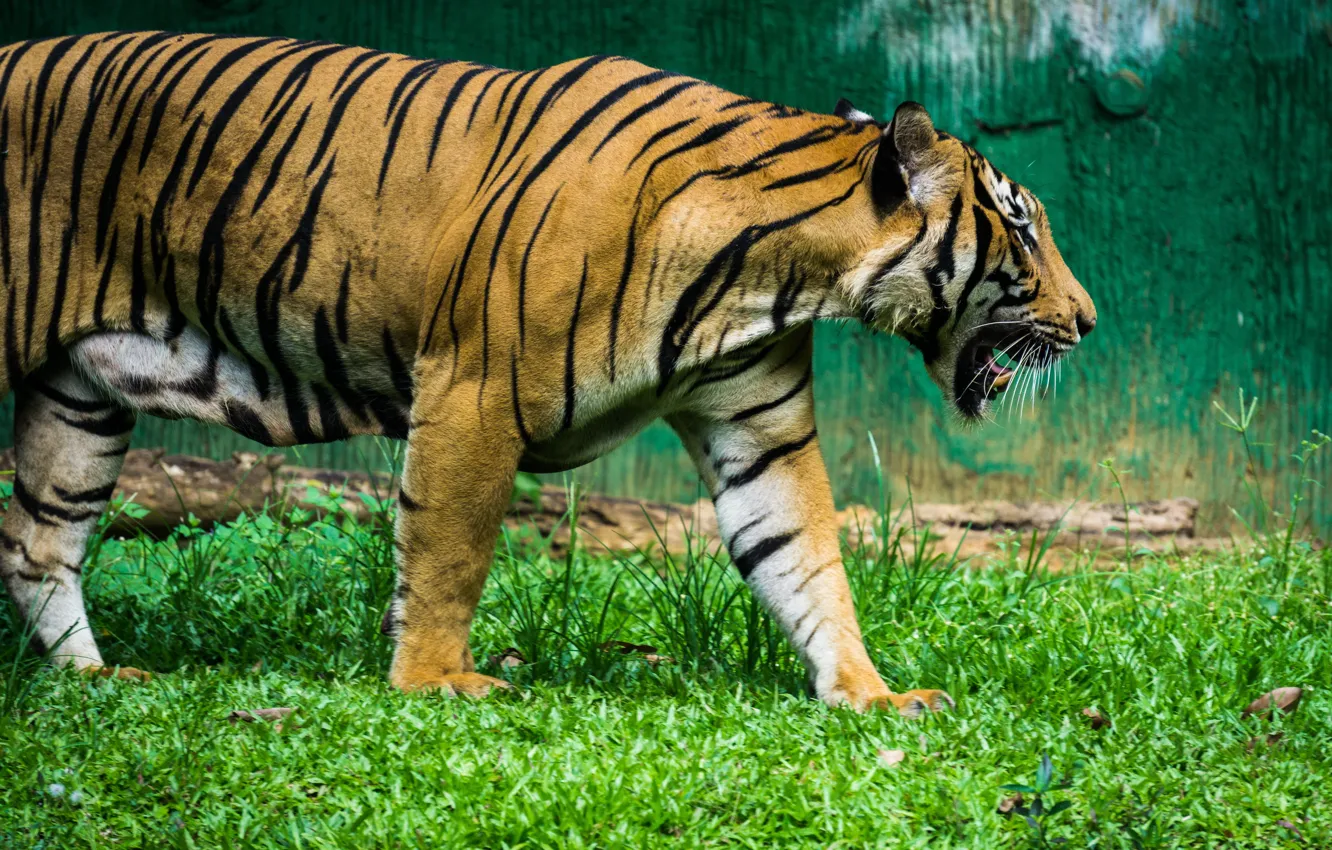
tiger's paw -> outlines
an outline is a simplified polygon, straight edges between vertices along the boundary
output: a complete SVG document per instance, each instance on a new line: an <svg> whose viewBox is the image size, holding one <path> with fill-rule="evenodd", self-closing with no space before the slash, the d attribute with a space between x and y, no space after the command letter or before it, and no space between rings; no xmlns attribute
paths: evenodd
<svg viewBox="0 0 1332 850"><path fill-rule="evenodd" d="M880 702L876 707L886 709L890 703L901 716L909 718L919 717L927 711L938 712L955 709L956 703L946 691L935 689L915 689L902 694L889 694L885 697L887 704Z"/></svg>
<svg viewBox="0 0 1332 850"><path fill-rule="evenodd" d="M478 699L488 696L492 690L513 690L514 685L504 680L472 672L443 674L408 683L394 682L395 686L406 692L420 692L439 691L450 697L460 695Z"/></svg>
<svg viewBox="0 0 1332 850"><path fill-rule="evenodd" d="M110 666L94 665L80 669L81 674L92 677L107 678L143 682L150 682L155 675L150 672L133 667L121 666Z"/></svg>

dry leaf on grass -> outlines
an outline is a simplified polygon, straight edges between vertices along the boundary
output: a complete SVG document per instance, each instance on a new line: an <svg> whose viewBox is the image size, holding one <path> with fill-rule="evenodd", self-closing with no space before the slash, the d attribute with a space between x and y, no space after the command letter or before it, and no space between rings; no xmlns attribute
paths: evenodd
<svg viewBox="0 0 1332 850"><path fill-rule="evenodd" d="M1019 792L1010 797L1006 798L1000 802L997 810L999 814L1009 817L1016 807L1021 806L1024 802L1023 795Z"/></svg>
<svg viewBox="0 0 1332 850"><path fill-rule="evenodd" d="M904 761L906 754L904 750L898 749L879 749L877 753L879 760L889 767L894 767Z"/></svg>
<svg viewBox="0 0 1332 850"><path fill-rule="evenodd" d="M1246 752L1252 752L1259 744L1264 742L1270 747L1278 746L1283 736L1283 732L1275 732L1264 736L1250 738L1246 745Z"/></svg>
<svg viewBox="0 0 1332 850"><path fill-rule="evenodd" d="M525 656L516 647L507 647L498 654L489 656L490 662L494 665L505 669L521 666L526 663Z"/></svg>
<svg viewBox="0 0 1332 850"><path fill-rule="evenodd" d="M262 721L273 722L273 727L275 731L281 732L283 727L283 719L294 711L294 707L276 707L252 710L236 710L231 712L227 718L230 723L234 725L240 722L253 723Z"/></svg>
<svg viewBox="0 0 1332 850"><path fill-rule="evenodd" d="M1081 713L1089 719L1092 730L1098 730L1112 726L1110 719L1097 710L1089 707L1083 709Z"/></svg>
<svg viewBox="0 0 1332 850"><path fill-rule="evenodd" d="M670 664L676 662L673 657L659 654L655 646L635 644L618 640L611 640L600 645L601 650L607 652L617 652L624 655L638 655L650 664L666 663Z"/></svg>
<svg viewBox="0 0 1332 850"><path fill-rule="evenodd" d="M1302 842L1304 839L1299 829L1292 823L1288 820L1283 819L1276 822L1277 826L1288 830L1294 833L1296 839Z"/></svg>
<svg viewBox="0 0 1332 850"><path fill-rule="evenodd" d="M1273 706L1286 713L1291 713L1295 711L1302 696L1302 689L1298 687L1282 687L1266 693L1248 705L1242 712L1242 719L1254 715L1266 718L1270 715Z"/></svg>

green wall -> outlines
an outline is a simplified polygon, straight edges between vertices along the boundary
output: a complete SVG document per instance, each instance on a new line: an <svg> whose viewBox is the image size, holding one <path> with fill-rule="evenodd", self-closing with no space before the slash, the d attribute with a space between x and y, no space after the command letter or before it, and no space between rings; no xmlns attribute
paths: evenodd
<svg viewBox="0 0 1332 850"><path fill-rule="evenodd" d="M350 42L421 55L530 67L607 51L696 75L745 94L827 112L842 95L881 116L906 97L927 104L939 125L972 142L1046 201L1064 256L1099 304L1099 328L1065 369L1058 396L982 430L958 428L906 344L830 325L819 332L816 388L827 461L841 502L872 497L874 477L866 433L873 430L899 493L908 478L919 499L1070 497L1096 478L1095 462L1110 456L1133 473L1126 481L1130 497L1194 495L1214 529L1226 521L1225 505L1242 502L1237 442L1217 425L1211 405L1244 387L1262 398L1259 424L1267 458L1285 455L1312 426L1332 431L1332 105L1332 8L1323 0L1192 2L1185 0L681 0L663 3L520 0L481 2L318 0L12 0L0 10L2 40L122 27L279 34ZM666 428L659 426L584 472L586 481L614 492L692 498L697 485L682 451ZM243 444L232 436L189 424L144 423L138 442L222 455ZM354 446L304 449L308 462L360 463ZM1320 495L1319 526L1332 530L1332 499Z"/></svg>

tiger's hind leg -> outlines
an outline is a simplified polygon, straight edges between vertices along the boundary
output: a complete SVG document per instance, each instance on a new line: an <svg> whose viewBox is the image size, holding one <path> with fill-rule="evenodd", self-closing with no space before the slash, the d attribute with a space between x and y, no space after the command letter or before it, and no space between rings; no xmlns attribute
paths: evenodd
<svg viewBox="0 0 1332 850"><path fill-rule="evenodd" d="M128 448L135 419L134 412L100 399L62 356L27 378L15 391L15 463L14 490L0 530L0 576L27 625L36 646L58 664L71 664L84 671L130 678L147 677L133 668L105 669L84 609L81 568L88 540L112 492Z"/></svg>

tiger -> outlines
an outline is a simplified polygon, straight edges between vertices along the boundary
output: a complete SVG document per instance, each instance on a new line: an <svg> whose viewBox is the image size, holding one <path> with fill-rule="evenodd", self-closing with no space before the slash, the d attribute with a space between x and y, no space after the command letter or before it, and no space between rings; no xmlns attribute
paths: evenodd
<svg viewBox="0 0 1332 850"><path fill-rule="evenodd" d="M918 715L955 705L943 689L889 690L868 655L843 566L837 518L813 415L812 333L816 320L849 320L908 341L961 421L982 422L1018 370L1048 368L1095 328L1096 308L1059 254L1042 203L910 101L881 122L843 100L826 115L731 93L701 80L605 54L526 71L401 55L322 41L162 32L106 32L27 41L0 48L0 399L14 392L14 489L0 533L0 573L19 614L52 663L128 679L148 672L104 664L82 600L81 571L89 536L110 499L139 414L219 424L269 447L378 435L407 442L394 529L396 584L382 627L395 643L388 679L396 689L481 697L510 683L478 672L468 639L517 473L569 470L604 454L658 418L675 430L710 492L729 559L803 661L813 696L828 705Z"/></svg>

